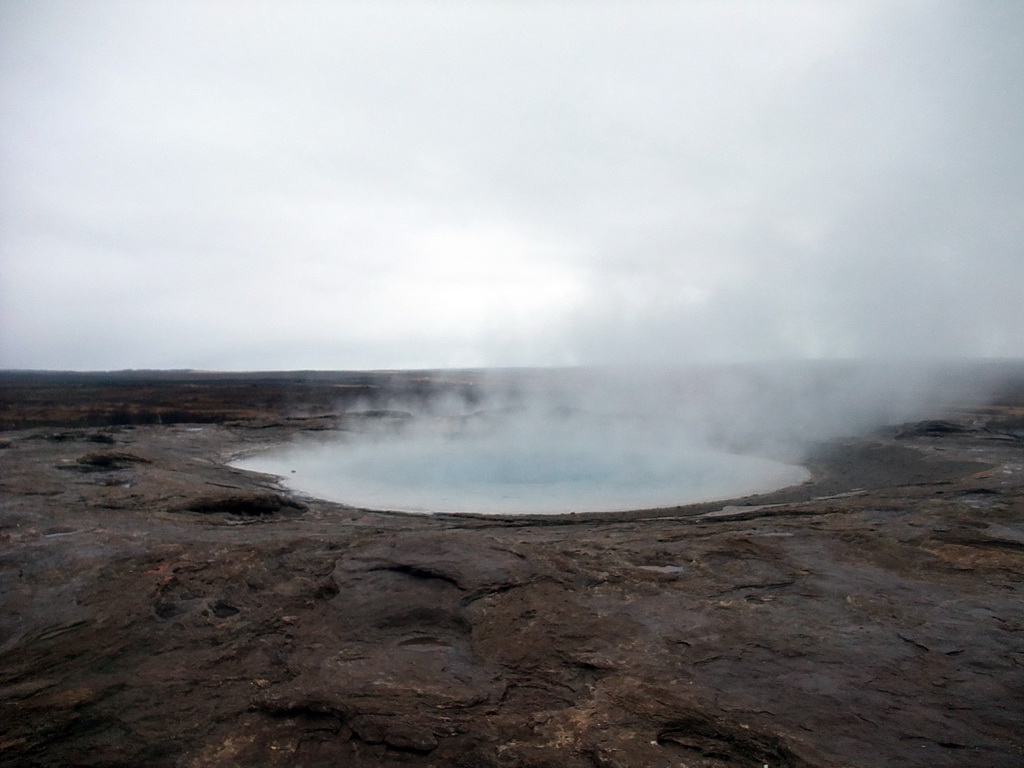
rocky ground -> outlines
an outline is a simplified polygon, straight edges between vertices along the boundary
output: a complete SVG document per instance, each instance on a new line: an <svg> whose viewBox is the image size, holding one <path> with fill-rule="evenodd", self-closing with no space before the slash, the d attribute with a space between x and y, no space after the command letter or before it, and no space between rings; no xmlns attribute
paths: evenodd
<svg viewBox="0 0 1024 768"><path fill-rule="evenodd" d="M272 478L232 469L226 460L307 429L344 427L344 419L313 415L284 420L256 409L235 422L214 415L200 423L17 427L0 434L0 762L13 766L352 766L789 768L1024 765L1024 456L1019 432L1020 403L822 446L811 463L814 483L761 497L632 514L519 519L415 516L368 512L284 494Z"/></svg>

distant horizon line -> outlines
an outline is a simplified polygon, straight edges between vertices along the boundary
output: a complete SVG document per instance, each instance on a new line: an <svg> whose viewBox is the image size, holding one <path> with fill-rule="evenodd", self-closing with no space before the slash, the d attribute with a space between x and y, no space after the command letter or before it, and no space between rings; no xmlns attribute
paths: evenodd
<svg viewBox="0 0 1024 768"><path fill-rule="evenodd" d="M695 361L679 363L647 363L641 362L562 365L516 365L464 366L353 368L261 368L243 369L126 367L122 368L22 368L14 367L0 368L0 375L15 374L136 374L218 375L364 373L368 374L509 371L550 371L648 369L667 370L693 368L720 368L802 364L902 364L935 365L962 364L1024 364L1024 357L999 356L973 357L857 357L809 358L781 358L740 361Z"/></svg>

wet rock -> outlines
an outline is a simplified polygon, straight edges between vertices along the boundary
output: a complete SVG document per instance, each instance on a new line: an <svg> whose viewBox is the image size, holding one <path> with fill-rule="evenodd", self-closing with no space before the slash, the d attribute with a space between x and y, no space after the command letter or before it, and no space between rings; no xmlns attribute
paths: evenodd
<svg viewBox="0 0 1024 768"><path fill-rule="evenodd" d="M383 739L384 743L393 748L401 750L424 753L432 752L438 745L437 739L431 731L425 728L407 724L396 724L388 727Z"/></svg>
<svg viewBox="0 0 1024 768"><path fill-rule="evenodd" d="M206 514L226 514L248 516L264 516L286 511L301 511L307 509L306 505L294 499L276 493L260 492L243 493L207 494L193 500L184 508L188 511Z"/></svg>
<svg viewBox="0 0 1024 768"><path fill-rule="evenodd" d="M387 409L370 409L366 410L348 411L343 415L347 418L363 419L375 421L384 420L410 420L414 418L413 414L407 411Z"/></svg>
<svg viewBox="0 0 1024 768"><path fill-rule="evenodd" d="M683 717L666 723L659 729L655 741L683 760L686 765L768 765L780 768L823 768L827 763L817 760L810 762L798 756L775 735L725 723L720 719L702 713L692 712Z"/></svg>
<svg viewBox="0 0 1024 768"><path fill-rule="evenodd" d="M210 605L210 611L216 618L228 618L236 615L239 613L239 609L229 603L222 601L217 601Z"/></svg>
<svg viewBox="0 0 1024 768"><path fill-rule="evenodd" d="M901 439L923 436L944 436L967 433L974 431L973 427L945 420L928 420L902 426L895 437Z"/></svg>
<svg viewBox="0 0 1024 768"><path fill-rule="evenodd" d="M85 454L76 459L76 466L70 467L82 471L109 471L126 468L133 465L149 463L149 460L130 453L109 451L107 452L97 452Z"/></svg>
<svg viewBox="0 0 1024 768"><path fill-rule="evenodd" d="M420 533L410 536L394 537L350 553L338 563L338 570L343 573L385 571L403 574L414 579L444 581L469 595L503 589L527 581L536 574L536 570L521 553L495 539L473 532L453 530L441 533Z"/></svg>

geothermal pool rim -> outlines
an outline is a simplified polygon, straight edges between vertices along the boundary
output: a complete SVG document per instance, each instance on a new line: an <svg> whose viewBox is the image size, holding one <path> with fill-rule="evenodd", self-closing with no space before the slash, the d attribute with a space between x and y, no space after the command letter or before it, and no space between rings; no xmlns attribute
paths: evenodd
<svg viewBox="0 0 1024 768"><path fill-rule="evenodd" d="M432 435L427 438L391 437L380 439L296 443L274 447L230 462L236 468L276 476L288 491L361 509L419 514L463 514L519 516L628 512L675 507L762 494L808 482L812 474L804 467L757 456L726 452L692 444L618 446L615 450L585 445L578 441L553 446L506 435L452 439Z"/></svg>

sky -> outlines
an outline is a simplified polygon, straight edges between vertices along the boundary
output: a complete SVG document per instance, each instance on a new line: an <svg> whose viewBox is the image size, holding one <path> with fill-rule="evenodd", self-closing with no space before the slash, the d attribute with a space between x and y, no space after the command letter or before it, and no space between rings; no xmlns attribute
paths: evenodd
<svg viewBox="0 0 1024 768"><path fill-rule="evenodd" d="M246 370L697 363L847 358L1024 357L1024 4L1016 0L740 0L543 2L350 0L113 2L106 0L4 0L0 19L0 368L82 369L175 368Z"/></svg>

